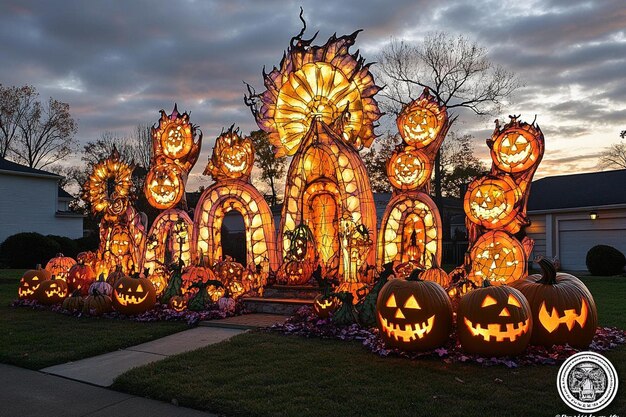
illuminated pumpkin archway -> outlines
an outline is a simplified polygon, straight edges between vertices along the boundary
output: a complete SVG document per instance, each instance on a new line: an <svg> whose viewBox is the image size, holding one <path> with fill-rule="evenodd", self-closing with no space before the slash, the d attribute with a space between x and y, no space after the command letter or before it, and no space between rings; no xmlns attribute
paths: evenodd
<svg viewBox="0 0 626 417"><path fill-rule="evenodd" d="M277 257L273 216L267 203L257 189L248 182L254 159L253 149L249 138L241 138L237 129L233 126L218 137L210 159L204 173L212 175L216 182L204 191L196 207L194 218L193 244L196 256L207 256L210 264L217 262L222 258L221 230L224 217L229 211L236 210L243 216L245 229L247 261L248 266L260 265L266 278L270 270L277 271L279 264Z"/></svg>
<svg viewBox="0 0 626 417"><path fill-rule="evenodd" d="M167 261L174 262L181 258L185 265L190 265L191 257L191 242L193 235L193 222L187 213L178 209L170 209L161 213L154 221L148 234L144 259L143 269L148 268L152 273L160 267L167 267Z"/></svg>

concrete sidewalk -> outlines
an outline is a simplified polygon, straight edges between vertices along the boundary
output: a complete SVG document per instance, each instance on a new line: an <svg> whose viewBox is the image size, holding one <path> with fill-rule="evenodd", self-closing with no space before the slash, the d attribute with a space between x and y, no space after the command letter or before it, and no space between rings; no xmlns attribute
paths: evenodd
<svg viewBox="0 0 626 417"><path fill-rule="evenodd" d="M162 402L134 396L105 389L55 376L2 364L0 364L0 414L4 417L51 417L77 417L81 416L102 417L215 417L215 415Z"/></svg>
<svg viewBox="0 0 626 417"><path fill-rule="evenodd" d="M110 386L116 377L133 368L163 359L170 355L174 355L193 350L223 341L244 332L244 330L240 329L209 327L198 327L192 329L173 334L153 341L120 350L73 362L48 367L40 370L42 372L104 387Z"/></svg>

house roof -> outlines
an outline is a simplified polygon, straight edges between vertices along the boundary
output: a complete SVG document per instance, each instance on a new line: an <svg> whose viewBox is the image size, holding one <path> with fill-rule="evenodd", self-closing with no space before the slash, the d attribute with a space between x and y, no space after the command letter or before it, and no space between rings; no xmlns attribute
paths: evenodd
<svg viewBox="0 0 626 417"><path fill-rule="evenodd" d="M0 158L0 171L11 172L20 175L20 174L25 175L45 177L53 177L60 178L60 176L51 172L33 168L10 161L1 157Z"/></svg>
<svg viewBox="0 0 626 417"><path fill-rule="evenodd" d="M609 205L626 204L626 169L618 170L547 177L532 182L528 204L528 211L533 211L570 208L585 207L597 207Z"/></svg>
<svg viewBox="0 0 626 417"><path fill-rule="evenodd" d="M58 187L58 198L73 199L73 196L66 191L61 187Z"/></svg>

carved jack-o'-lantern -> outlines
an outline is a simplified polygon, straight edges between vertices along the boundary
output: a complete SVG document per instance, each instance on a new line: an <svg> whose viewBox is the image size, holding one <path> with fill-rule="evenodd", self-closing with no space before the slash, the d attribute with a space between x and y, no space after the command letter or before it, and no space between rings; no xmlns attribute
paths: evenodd
<svg viewBox="0 0 626 417"><path fill-rule="evenodd" d="M314 271L314 263L306 259L304 260L298 260L294 259L284 263L279 272L280 277L283 282L288 285L304 285L308 283Z"/></svg>
<svg viewBox="0 0 626 417"><path fill-rule="evenodd" d="M18 287L18 299L35 299L35 292L42 282L51 279L52 275L49 271L42 269L39 263L35 269L26 271L20 280Z"/></svg>
<svg viewBox="0 0 626 417"><path fill-rule="evenodd" d="M113 254L117 256L122 256L127 255L130 251L131 242L131 238L128 232L120 229L118 229L113 233L111 238L110 249Z"/></svg>
<svg viewBox="0 0 626 417"><path fill-rule="evenodd" d="M417 274L413 274L408 280L393 279L387 282L382 288L379 293L376 306L377 312L377 322L381 337L386 345L400 348L406 350L430 350L443 344L448 339L452 326L452 308L449 297L441 286L431 281L424 281L414 278Z"/></svg>
<svg viewBox="0 0 626 417"><path fill-rule="evenodd" d="M492 286L486 280L483 287L472 291L465 295L460 301L457 313L458 336L463 349L468 352L488 356L518 355L525 349L530 340L532 329L532 314L527 300L521 292L509 286Z"/></svg>
<svg viewBox="0 0 626 417"><path fill-rule="evenodd" d="M61 303L67 297L69 292L67 283L62 279L53 279L44 281L39 286L35 292L35 297L41 304L52 304Z"/></svg>
<svg viewBox="0 0 626 417"><path fill-rule="evenodd" d="M339 304L338 300L334 297L324 296L323 294L319 294L313 301L313 311L318 317L323 319L328 318L330 314L338 308Z"/></svg>
<svg viewBox="0 0 626 417"><path fill-rule="evenodd" d="M313 254L315 241L311 229L305 223L301 223L292 231L285 233L290 242L288 255L294 259L298 260L302 260L306 259L308 254Z"/></svg>
<svg viewBox="0 0 626 417"><path fill-rule="evenodd" d="M168 275L164 268L156 268L154 272L147 277L153 285L155 289L157 296L161 295L167 286L168 282Z"/></svg>
<svg viewBox="0 0 626 417"><path fill-rule="evenodd" d="M67 282L69 287L70 291L80 290L82 295L88 295L88 291L90 286L96 278L94 271L89 266L82 263L78 263L71 268L68 274Z"/></svg>
<svg viewBox="0 0 626 417"><path fill-rule="evenodd" d="M472 260L471 270L469 274L469 279L480 285L483 280L488 280L495 285L510 283L522 277L525 271L525 254L522 245L514 238L502 231L497 230L488 232L481 236L476 242L472 248L470 256Z"/></svg>
<svg viewBox="0 0 626 417"><path fill-rule="evenodd" d="M144 191L151 205L158 209L167 209L173 207L180 202L184 194L184 182L181 169L175 163L170 163L166 160L161 160L154 166L150 170L147 175L144 185Z"/></svg>
<svg viewBox="0 0 626 417"><path fill-rule="evenodd" d="M178 295L171 297L168 303L168 307L178 312L180 312L184 311L187 307L187 300L184 296Z"/></svg>
<svg viewBox="0 0 626 417"><path fill-rule="evenodd" d="M400 134L405 142L409 145L418 148L422 148L427 146L435 140L446 123L448 118L447 111L445 106L439 106L435 97L430 95L429 90L425 89L419 99L413 101L403 108L397 119L397 124Z"/></svg>
<svg viewBox="0 0 626 417"><path fill-rule="evenodd" d="M242 179L246 180L250 175L254 161L254 153L252 147L252 142L249 137L241 138L238 129L233 130L234 126L231 126L229 130L221 134L216 141L212 156L208 163L204 173L205 175L210 174L215 180L222 179Z"/></svg>
<svg viewBox="0 0 626 417"><path fill-rule="evenodd" d="M542 275L532 275L511 284L527 297L533 316L533 329L530 343L548 346L566 344L581 348L587 348L594 337L598 323L596 304L591 294L582 281L572 275L564 273L557 273L553 263L547 259L542 259L538 262L542 270Z"/></svg>
<svg viewBox="0 0 626 417"><path fill-rule="evenodd" d="M536 165L543 154L543 150L542 133L532 125L518 122L516 118L512 119L511 126L498 134L491 146L491 155L495 165L502 171L510 173L516 173L524 171Z"/></svg>
<svg viewBox="0 0 626 417"><path fill-rule="evenodd" d="M520 189L510 177L506 175L488 176L481 177L473 181L469 186L464 199L464 209L470 221L489 229L501 228L507 225L518 213L513 207L521 197Z"/></svg>
<svg viewBox="0 0 626 417"><path fill-rule="evenodd" d="M170 124L161 134L160 142L164 155L172 159L176 159L184 157L191 151L193 143L193 135L191 129L191 125L187 124Z"/></svg>
<svg viewBox="0 0 626 417"><path fill-rule="evenodd" d="M430 178L432 167L426 156L423 152L412 147L407 146L402 149L397 149L390 158L387 163L387 174L392 185L397 188L403 190L414 190L424 185Z"/></svg>
<svg viewBox="0 0 626 417"><path fill-rule="evenodd" d="M241 282L243 275L245 271L245 267L241 264L235 261L231 257L227 256L224 259L215 264L214 268L214 272L218 280L224 284L225 286L233 280Z"/></svg>
<svg viewBox="0 0 626 417"><path fill-rule="evenodd" d="M51 272L51 274L57 277L57 279L61 279L66 280L68 274L71 267L77 263L73 258L64 256L62 253L59 253L47 263L45 269Z"/></svg>
<svg viewBox="0 0 626 417"><path fill-rule="evenodd" d="M140 277L131 277L125 276L117 281L114 288L112 300L114 308L121 313L129 315L140 314L152 308L156 302L156 291L149 279Z"/></svg>
<svg viewBox="0 0 626 417"><path fill-rule="evenodd" d="M188 267L183 271L182 278L182 285L181 289L183 294L187 293L192 285L197 282L206 282L209 280L215 280L218 278L216 276L210 268L204 265L204 259L203 257L199 265L193 265Z"/></svg>

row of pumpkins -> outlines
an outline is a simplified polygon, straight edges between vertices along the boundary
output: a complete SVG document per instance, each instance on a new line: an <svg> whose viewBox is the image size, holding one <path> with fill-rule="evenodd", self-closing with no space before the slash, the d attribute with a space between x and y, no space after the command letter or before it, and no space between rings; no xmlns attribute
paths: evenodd
<svg viewBox="0 0 626 417"><path fill-rule="evenodd" d="M93 269L79 253L78 262L71 258L60 254L50 260L43 270L39 264L35 269L26 271L20 280L18 287L18 299L33 299L45 305L63 303L63 307L71 311L79 310L97 315L114 310L127 315L140 314L153 308L159 298L160 302L179 312L187 309L197 311L205 310L210 303L217 303L222 310L233 311L235 306L235 299L251 289L258 280L257 271L249 271L240 264L229 258L224 259L211 269L203 265L184 268L182 264L175 265L171 274L163 270L156 271L152 274L127 276L118 268L106 277L101 273L97 280Z"/></svg>
<svg viewBox="0 0 626 417"><path fill-rule="evenodd" d="M582 281L570 274L558 273L550 260L542 259L538 261L542 274L531 275L507 285L493 286L487 279L482 287L471 290L459 297L456 309L457 338L465 352L487 356L512 356L521 354L529 343L548 347L567 344L580 348L587 348L594 337L598 323L597 310L593 297ZM387 346L412 351L426 351L442 346L448 341L453 329L453 308L450 292L443 288L448 275L438 267L424 271L417 270L407 279L393 279L380 283L378 294L373 290L369 296L375 301L371 322L361 320L361 324L377 325L380 336ZM320 318L327 318L331 314L339 314L347 307L336 298L341 292L318 296L314 301L313 310ZM361 308L367 308L361 300Z"/></svg>

